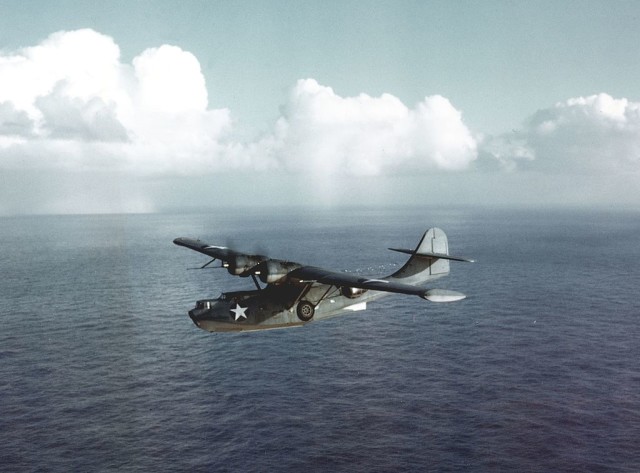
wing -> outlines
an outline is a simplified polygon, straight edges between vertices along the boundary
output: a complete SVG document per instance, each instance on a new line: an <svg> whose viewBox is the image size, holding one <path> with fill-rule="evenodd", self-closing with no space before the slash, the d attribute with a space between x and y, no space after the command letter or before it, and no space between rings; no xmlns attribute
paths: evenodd
<svg viewBox="0 0 640 473"><path fill-rule="evenodd" d="M368 278L349 274L334 272L315 267L305 266L291 272L288 276L298 279L302 282L313 283L313 282L341 287L350 287L369 290L412 295L416 295L433 302L446 302L464 299L465 295L459 292L439 289L426 289L385 279Z"/></svg>
<svg viewBox="0 0 640 473"><path fill-rule="evenodd" d="M246 256L242 253L237 252L225 247L210 245L199 240L188 238L176 238L173 242L174 244L188 248L222 261L227 261L233 257L240 256Z"/></svg>
<svg viewBox="0 0 640 473"><path fill-rule="evenodd" d="M389 248L389 250L413 256L429 257L429 258L450 260L452 261L469 262L473 263L475 260L462 257L454 256L448 254L442 253L437 253L418 251L414 250L393 248Z"/></svg>
<svg viewBox="0 0 640 473"><path fill-rule="evenodd" d="M253 255L237 252L228 248L209 244L189 238L176 238L174 243L204 254L221 261L223 267L227 268L230 274L241 276L246 276L259 274L262 281L266 283L280 283L285 280L290 279L309 284L317 283L340 287L347 287L401 294L415 295L434 302L446 302L459 300L465 298L464 294L454 291L438 289L427 289L407 284L401 283L389 278L377 279L330 271L320 268L309 266L304 266L280 260L274 260L262 255Z"/></svg>
<svg viewBox="0 0 640 473"><path fill-rule="evenodd" d="M231 274L245 276L253 273L259 264L270 259L262 255L252 255L239 252L220 246L210 245L199 240L195 240L190 238L175 238L174 244L185 247L209 256L222 262L222 266L228 269ZM212 262L208 262L206 266Z"/></svg>

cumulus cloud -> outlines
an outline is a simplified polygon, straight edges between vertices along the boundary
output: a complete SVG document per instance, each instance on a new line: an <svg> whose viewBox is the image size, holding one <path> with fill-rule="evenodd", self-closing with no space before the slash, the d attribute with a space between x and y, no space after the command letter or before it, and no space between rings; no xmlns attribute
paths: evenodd
<svg viewBox="0 0 640 473"><path fill-rule="evenodd" d="M1 167L71 167L75 170L107 167L133 173L186 172L193 168L203 168L224 161L225 140L231 128L230 112L225 109L209 110L205 81L196 58L190 53L169 45L145 50L129 64L121 63L119 48L111 38L89 29L53 34L37 46L25 48L13 54L0 56L0 147L2 151Z"/></svg>
<svg viewBox="0 0 640 473"><path fill-rule="evenodd" d="M97 97L92 97L87 100L70 96L62 92L63 86L60 82L52 93L36 99L35 104L41 116L40 132L42 136L52 139L58 139L77 140L83 142L101 141L108 142L128 142L128 132L118 118L115 103L108 103Z"/></svg>
<svg viewBox="0 0 640 473"><path fill-rule="evenodd" d="M21 136L26 137L31 135L33 128L33 124L27 113L21 110L17 110L11 102L0 102L0 136Z"/></svg>
<svg viewBox="0 0 640 473"><path fill-rule="evenodd" d="M583 173L592 189L591 177L597 177L605 195L610 186L600 177L640 172L640 104L603 94L569 99L531 114L520 129L498 136L482 136L467 129L460 112L447 98L434 94L409 107L392 94L341 96L331 88L308 77L294 84L272 129L254 141L237 141L236 124L229 109L211 109L204 76L196 56L176 46L164 45L143 51L128 64L121 61L120 49L112 38L89 29L54 33L39 44L8 53L0 51L0 169L6 182L0 197L0 213L13 212L10 200L20 206L31 195L33 208L56 211L66 208L79 211L91 201L89 210L113 208L102 204L118 193L117 205L112 210L153 209L154 200L142 188L146 177L205 176L207 190L213 173L240 171L239 185L224 177L218 179L234 197L240 187L245 193L249 177L260 183L268 173L277 174L282 189L290 189L289 176L311 176L322 195L333 194L322 183L353 183L352 176L369 176L378 191L387 177L418 179L417 189L431 171L447 171L447 183L459 178L471 183L474 172L483 167L537 171L536 191L551 176L560 176L563 188L568 181L562 177ZM513 187L516 193L523 187L518 179ZM37 171L43 176L39 183L32 178ZM85 178L88 184L80 188L75 184ZM49 202L47 196L56 196L56 202Z"/></svg>
<svg viewBox="0 0 640 473"><path fill-rule="evenodd" d="M390 172L405 172L430 169L461 170L476 158L476 142L462 120L461 115L445 97L436 96L427 97L411 110L397 98L389 94L374 97L364 94L354 97L340 97L329 87L320 85L313 79L299 80L291 92L282 117L277 122L273 134L263 141L259 148L290 171L312 171L318 174L375 175Z"/></svg>
<svg viewBox="0 0 640 473"><path fill-rule="evenodd" d="M139 90L137 107L158 112L179 113L204 110L209 106L204 77L201 73L199 63L195 56L174 46L164 45L160 47L148 49L133 60L133 64Z"/></svg>
<svg viewBox="0 0 640 473"><path fill-rule="evenodd" d="M636 172L640 171L640 103L631 102L624 98L616 99L605 93L591 96L572 98L536 112L526 120L522 129L502 136L487 139L482 145L482 151L492 156L508 168L520 167L557 172L579 172L589 174Z"/></svg>
<svg viewBox="0 0 640 473"><path fill-rule="evenodd" d="M38 45L0 56L0 166L11 168L111 169L140 175L159 174L194 174L237 169L249 171L284 170L294 173L311 171L320 175L365 175L433 169L461 170L476 158L476 142L462 120L461 113L444 97L431 95L411 109L393 95L343 97L312 79L300 80L293 88L280 118L269 133L254 142L233 141L233 123L229 109L209 109L205 80L196 56L175 46L165 45L145 50L128 65L121 61L119 48L112 38L89 29L73 31L54 33Z"/></svg>

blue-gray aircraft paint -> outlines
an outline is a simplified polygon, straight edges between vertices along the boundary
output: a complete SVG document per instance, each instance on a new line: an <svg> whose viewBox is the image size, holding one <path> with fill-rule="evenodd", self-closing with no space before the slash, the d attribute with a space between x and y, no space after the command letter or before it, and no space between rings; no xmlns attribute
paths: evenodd
<svg viewBox="0 0 640 473"><path fill-rule="evenodd" d="M449 260L470 261L463 258L449 256L448 239L440 228L430 228L423 236L415 250L392 249L411 256L402 268L391 275L380 278L370 278L335 272L281 260L276 260L260 255L251 255L187 238L178 238L173 242L212 257L217 260L233 275L253 277L258 289L225 293L218 298L198 301L195 308L188 312L196 326L211 332L260 330L301 326L313 320L322 320L349 312L366 309L366 304L391 293L415 295L434 302L448 302L463 299L464 295L458 292L438 289L426 289L419 286L425 283L433 281L449 274L450 269ZM267 284L264 288L259 288L257 277Z"/></svg>

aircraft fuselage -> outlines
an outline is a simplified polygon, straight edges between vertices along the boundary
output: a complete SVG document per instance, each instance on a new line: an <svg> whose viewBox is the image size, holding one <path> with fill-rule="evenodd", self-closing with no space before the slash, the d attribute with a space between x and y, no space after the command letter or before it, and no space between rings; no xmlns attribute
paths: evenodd
<svg viewBox="0 0 640 473"><path fill-rule="evenodd" d="M195 308L189 311L189 316L199 328L212 332L245 331L281 328L304 325L312 320L320 320L335 316L347 311L357 311L366 309L366 302L383 297L386 293L375 291L354 291L349 288L344 289L333 286L320 285L307 288L294 286L288 285L270 285L263 289L223 293L219 298L198 301Z"/></svg>

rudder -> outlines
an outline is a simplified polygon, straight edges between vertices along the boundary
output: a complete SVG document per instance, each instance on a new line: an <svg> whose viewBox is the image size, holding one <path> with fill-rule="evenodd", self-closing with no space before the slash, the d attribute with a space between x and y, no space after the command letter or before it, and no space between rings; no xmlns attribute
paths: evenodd
<svg viewBox="0 0 640 473"><path fill-rule="evenodd" d="M424 254L438 254L449 255L448 240L446 234L442 229L435 227L428 230L425 234L416 251L417 255ZM445 274L450 272L449 260L440 258L436 259L430 258L432 262L429 266L430 275Z"/></svg>

